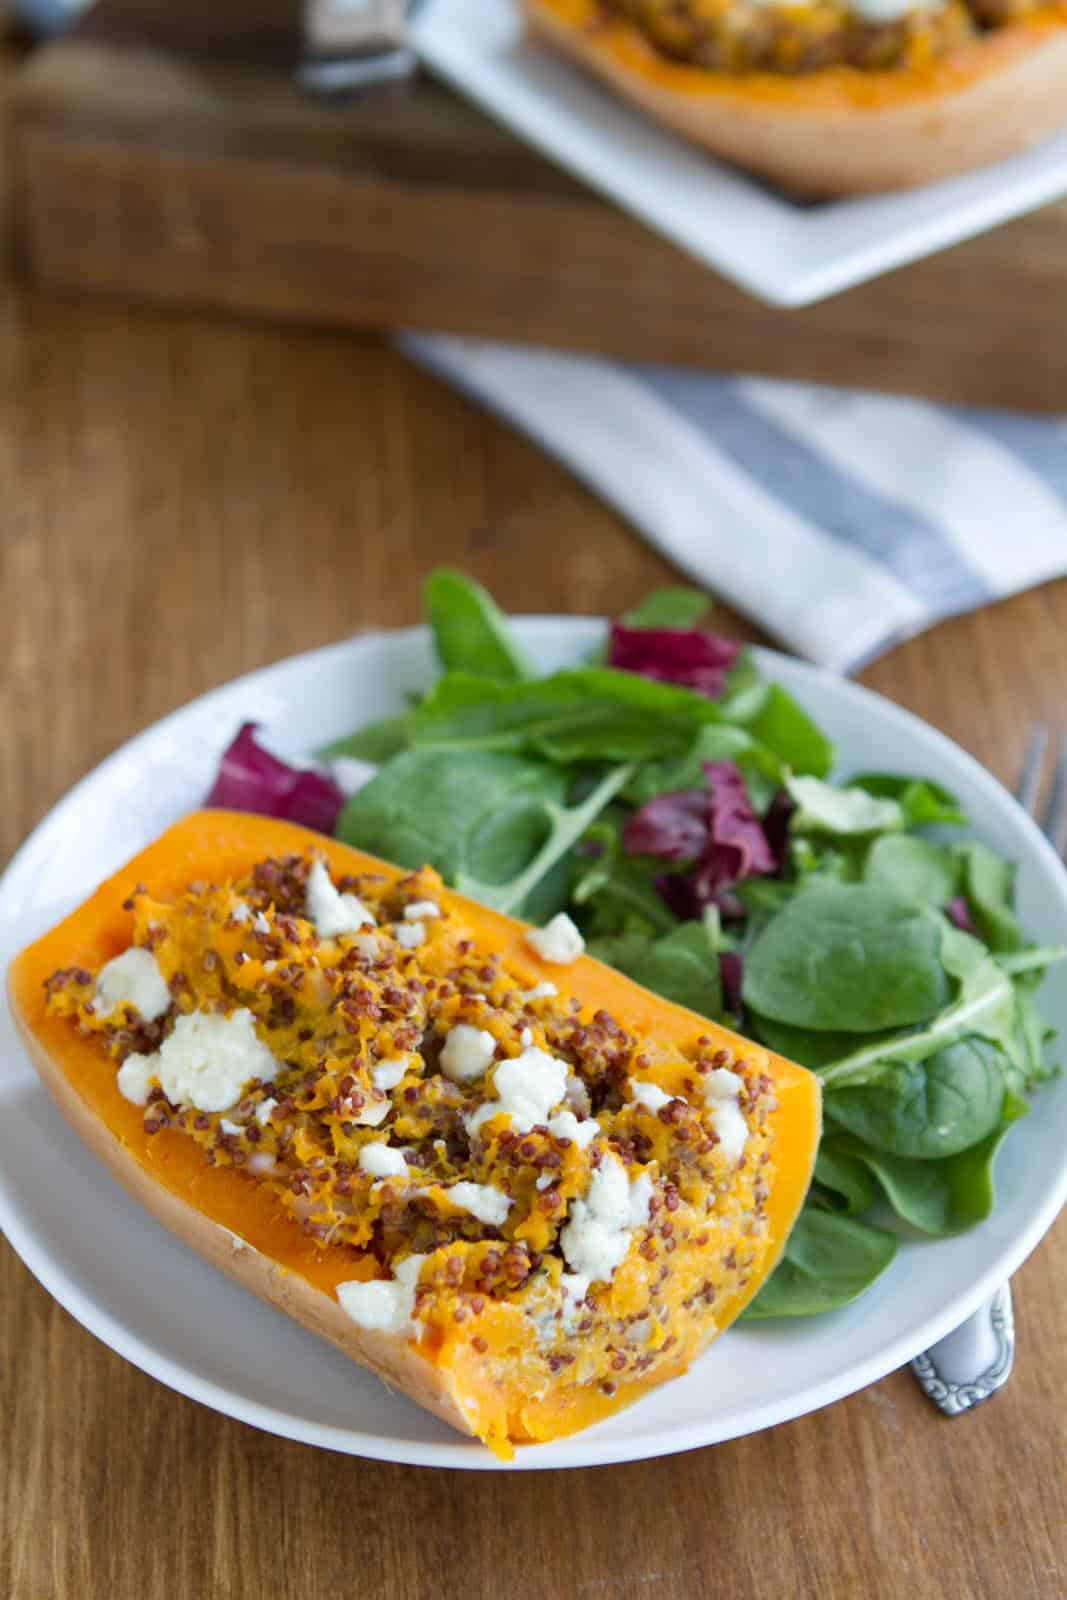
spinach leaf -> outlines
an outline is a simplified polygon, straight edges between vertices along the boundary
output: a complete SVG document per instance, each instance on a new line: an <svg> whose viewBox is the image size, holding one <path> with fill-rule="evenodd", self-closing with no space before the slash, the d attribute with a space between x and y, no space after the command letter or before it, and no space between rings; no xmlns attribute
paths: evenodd
<svg viewBox="0 0 1067 1600"><path fill-rule="evenodd" d="M898 1241L892 1234L847 1216L832 1212L808 1202L786 1242L783 1258L742 1316L750 1320L814 1315L838 1309L856 1299L888 1268L897 1253Z"/></svg>
<svg viewBox="0 0 1067 1600"><path fill-rule="evenodd" d="M825 778L832 769L836 756L834 747L807 714L780 684L770 683L754 711L744 704L736 690L731 700L730 685L721 703L723 718L744 726L753 738L766 747L794 772Z"/></svg>
<svg viewBox="0 0 1067 1600"><path fill-rule="evenodd" d="M667 999L714 1020L722 1016L723 1007L719 965L714 946L703 923L692 922L680 925L655 941L638 935L626 935L594 941L589 946L589 953L615 967L640 984Z"/></svg>
<svg viewBox="0 0 1067 1600"><path fill-rule="evenodd" d="M879 1079L867 1086L841 1089L827 1094L823 1109L830 1122L844 1128L875 1149L918 1160L935 1160L951 1156L980 1142L999 1125L1005 1094L1005 1079L999 1050L987 1040L972 1036L954 1042L919 1062L886 1062Z"/></svg>
<svg viewBox="0 0 1067 1600"><path fill-rule="evenodd" d="M637 607L623 614L621 621L629 628L688 630L694 628L711 610L711 600L704 592L689 587L669 586L655 590Z"/></svg>
<svg viewBox="0 0 1067 1600"><path fill-rule="evenodd" d="M436 650L443 667L493 679L516 680L531 677L531 669L512 634L507 621L488 592L475 581L448 567L441 567L430 573L424 584L424 605L433 633Z"/></svg>
<svg viewBox="0 0 1067 1600"><path fill-rule="evenodd" d="M316 753L323 759L345 756L382 766L409 746L409 718L406 713L368 724L347 737L325 747Z"/></svg>
<svg viewBox="0 0 1067 1600"><path fill-rule="evenodd" d="M959 983L958 997L924 1028L870 1041L819 1071L825 1088L844 1088L878 1082L886 1060L919 1062L946 1046L973 1033L998 1045L1013 1066L1016 1055L1015 996L1011 981L979 942L942 920L941 959L945 972ZM1009 1075L1009 1087L1016 1087ZM938 920L928 913L932 924Z"/></svg>
<svg viewBox="0 0 1067 1600"><path fill-rule="evenodd" d="M904 1221L929 1235L943 1237L968 1230L989 1217L995 1204L994 1168L996 1155L1013 1123L1029 1111L1026 1101L1010 1091L1005 1098L1000 1124L985 1139L964 1151L940 1161L916 1160L881 1152L848 1135L834 1136L834 1149L863 1162L880 1183L891 1206Z"/></svg>
<svg viewBox="0 0 1067 1600"><path fill-rule="evenodd" d="M866 883L887 888L917 903L940 908L948 904L956 892L958 880L958 862L950 850L924 839L906 835L889 835L878 839L873 843L866 857L863 876Z"/></svg>
<svg viewBox="0 0 1067 1600"><path fill-rule="evenodd" d="M817 778L802 775L788 777L785 785L797 808L790 821L791 831L796 834L811 833L850 837L900 832L904 825L903 811L896 801L873 797L861 788L837 788Z"/></svg>
<svg viewBox="0 0 1067 1600"><path fill-rule="evenodd" d="M819 881L803 887L767 924L748 953L745 970L744 1003L763 1016L800 1027L839 1032L871 1033L922 1022L936 1016L948 999L948 984L940 957L941 936L937 918L892 893L863 884L844 884Z"/></svg>
<svg viewBox="0 0 1067 1600"><path fill-rule="evenodd" d="M832 1138L824 1133L816 1159L811 1203L847 1216L854 1216L869 1210L877 1198L878 1188L864 1161L837 1148Z"/></svg>
<svg viewBox="0 0 1067 1600"><path fill-rule="evenodd" d="M897 801L903 810L906 829L935 824L967 825L968 819L961 809L958 800L947 789L931 780L893 774L867 773L851 777L848 781L850 787L859 787L876 796Z"/></svg>
<svg viewBox="0 0 1067 1600"><path fill-rule="evenodd" d="M504 683L459 672L447 673L412 714L412 742L419 748L454 752L531 750L556 762L646 760L684 753L700 726L722 720L716 703L695 692L610 668L587 667L563 671L533 682Z"/></svg>
<svg viewBox="0 0 1067 1600"><path fill-rule="evenodd" d="M856 1047L859 1042L869 1042L868 1038L852 1033L830 1032L798 1027L776 1021L749 1010L747 1014L749 1023L758 1040L776 1053L814 1071L831 1064Z"/></svg>
<svg viewBox="0 0 1067 1600"><path fill-rule="evenodd" d="M339 838L411 868L430 862L458 889L500 909L517 912L528 906L541 918L566 904L569 879L558 874L559 864L630 772L623 767L609 772L578 807L565 807L567 777L551 765L508 754L476 751L459 762L449 753L413 750L394 757L371 782L349 800L338 823ZM555 888L546 905L544 885L551 882Z"/></svg>
<svg viewBox="0 0 1067 1600"><path fill-rule="evenodd" d="M1026 942L1013 908L1015 867L979 841L970 841L956 847L962 866L962 886L972 920L987 945L995 952L1016 951Z"/></svg>
<svg viewBox="0 0 1067 1600"><path fill-rule="evenodd" d="M722 694L718 698L718 706L724 720L738 724L744 724L757 715L765 704L768 693L768 685L750 651L745 649L728 671Z"/></svg>

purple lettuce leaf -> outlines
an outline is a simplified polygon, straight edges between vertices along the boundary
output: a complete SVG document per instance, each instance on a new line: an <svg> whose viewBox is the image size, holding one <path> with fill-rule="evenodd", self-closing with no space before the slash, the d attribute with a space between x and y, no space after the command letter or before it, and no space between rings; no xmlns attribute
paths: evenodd
<svg viewBox="0 0 1067 1600"><path fill-rule="evenodd" d="M707 843L710 827L709 792L704 788L691 788L664 793L647 802L632 814L625 826L623 834L623 848L628 855L648 855L671 860L691 859L701 855Z"/></svg>
<svg viewBox="0 0 1067 1600"><path fill-rule="evenodd" d="M743 649L742 643L698 629L632 628L615 622L611 629L608 664L612 667L693 689L715 700L723 693L728 673Z"/></svg>
<svg viewBox="0 0 1067 1600"><path fill-rule="evenodd" d="M732 761L703 762L703 768L710 790L710 820L708 841L695 869L695 883L702 900L710 899L718 892L751 876L773 873L778 864L764 834L760 820L753 809L739 767Z"/></svg>
<svg viewBox="0 0 1067 1600"><path fill-rule="evenodd" d="M344 792L332 778L316 770L296 768L277 758L255 740L255 723L245 723L222 756L216 780L205 802L207 806L247 811L298 823L331 835L346 798Z"/></svg>

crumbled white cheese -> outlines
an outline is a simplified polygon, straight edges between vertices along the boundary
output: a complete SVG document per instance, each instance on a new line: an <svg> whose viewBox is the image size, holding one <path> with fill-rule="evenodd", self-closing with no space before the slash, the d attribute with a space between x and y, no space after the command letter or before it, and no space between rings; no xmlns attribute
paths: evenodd
<svg viewBox="0 0 1067 1600"><path fill-rule="evenodd" d="M584 1300L590 1286L590 1280L586 1275L578 1273L563 1273L559 1279L563 1297L562 1326L565 1333L574 1335L584 1310Z"/></svg>
<svg viewBox="0 0 1067 1600"><path fill-rule="evenodd" d="M586 1148L602 1131L597 1121L593 1119L580 1119L567 1109L552 1117L548 1124L549 1131L554 1137L569 1139L581 1149Z"/></svg>
<svg viewBox="0 0 1067 1600"><path fill-rule="evenodd" d="M233 1122L223 1116L220 1120L219 1126L222 1132L227 1135L240 1136L244 1131L242 1126Z"/></svg>
<svg viewBox="0 0 1067 1600"><path fill-rule="evenodd" d="M406 905L404 909L403 916L406 921L414 921L437 918L441 916L441 907L436 903L429 900L423 900Z"/></svg>
<svg viewBox="0 0 1067 1600"><path fill-rule="evenodd" d="M511 1198L493 1186L466 1181L451 1184L445 1191L450 1201L470 1213L485 1224L500 1227L505 1222L512 1203Z"/></svg>
<svg viewBox="0 0 1067 1600"><path fill-rule="evenodd" d="M257 1124L261 1127L266 1126L278 1102L275 1098L267 1097L257 1106L254 1114Z"/></svg>
<svg viewBox="0 0 1067 1600"><path fill-rule="evenodd" d="M150 1090L157 1082L158 1060L154 1055L149 1056L133 1053L128 1056L118 1070L117 1077L117 1085L124 1098L136 1105L143 1106L147 1104Z"/></svg>
<svg viewBox="0 0 1067 1600"><path fill-rule="evenodd" d="M469 1024L458 1024L450 1030L440 1054L440 1065L443 1072L450 1080L458 1084L472 1083L484 1075L495 1054L496 1044L494 1036L486 1030L480 1030Z"/></svg>
<svg viewBox="0 0 1067 1600"><path fill-rule="evenodd" d="M403 947L409 949L414 949L423 943L426 937L426 930L424 921L415 921L394 924L392 931L397 942Z"/></svg>
<svg viewBox="0 0 1067 1600"><path fill-rule="evenodd" d="M513 1130L522 1133L547 1122L549 1114L564 1099L568 1071L567 1064L534 1046L518 1057L500 1062L494 1071L493 1084L496 1098L480 1107L467 1122L468 1131L472 1134L486 1121L500 1114L509 1116Z"/></svg>
<svg viewBox="0 0 1067 1600"><path fill-rule="evenodd" d="M372 961L379 960L381 953L380 942L374 934L358 933L353 938L352 943L357 952L362 958Z"/></svg>
<svg viewBox="0 0 1067 1600"><path fill-rule="evenodd" d="M678 1098L665 1093L656 1083L636 1080L631 1078L629 1082L632 1103L643 1106L653 1112L657 1112L663 1107L670 1103L673 1098Z"/></svg>
<svg viewBox="0 0 1067 1600"><path fill-rule="evenodd" d="M359 1156L359 1165L364 1171L377 1178L384 1178L392 1176L405 1176L408 1170L405 1158L401 1151L384 1142L375 1142L365 1145L361 1150Z"/></svg>
<svg viewBox="0 0 1067 1600"><path fill-rule="evenodd" d="M250 1156L247 1165L247 1170L254 1175L263 1175L274 1172L276 1168L276 1163L272 1153L256 1151Z"/></svg>
<svg viewBox="0 0 1067 1600"><path fill-rule="evenodd" d="M419 1254L409 1256L396 1267L393 1279L367 1282L351 1281L339 1283L337 1287L338 1300L346 1314L364 1329L395 1334L411 1331L418 1277L426 1256Z"/></svg>
<svg viewBox="0 0 1067 1600"><path fill-rule="evenodd" d="M121 1003L133 1007L145 1021L155 1021L166 1013L171 1003L170 991L153 955L149 950L134 946L106 964L98 975L94 997L94 1008L102 1015L108 1015Z"/></svg>
<svg viewBox="0 0 1067 1600"><path fill-rule="evenodd" d="M386 1098L379 1101L370 1101L357 1111L346 1115L346 1119L358 1125L369 1126L378 1126L386 1117L392 1109L390 1099Z"/></svg>
<svg viewBox="0 0 1067 1600"><path fill-rule="evenodd" d="M520 1036L520 1044L524 1050L533 1046L534 1038L532 1030L528 1028L524 1028Z"/></svg>
<svg viewBox="0 0 1067 1600"><path fill-rule="evenodd" d="M558 989L556 985L550 981L546 980L539 983L532 988L520 994L520 998L524 1003L544 998L557 997Z"/></svg>
<svg viewBox="0 0 1067 1600"><path fill-rule="evenodd" d="M257 1037L251 1012L244 1008L227 1016L195 1012L180 1016L152 1062L164 1092L173 1105L191 1105L204 1112L222 1112L236 1103L250 1079L273 1080L278 1066L269 1048Z"/></svg>
<svg viewBox="0 0 1067 1600"><path fill-rule="evenodd" d="M560 1234L561 1248L569 1267L595 1281L608 1281L628 1254L632 1231L647 1222L652 1192L651 1179L644 1173L632 1185L628 1180L625 1168L616 1156L609 1154L594 1172L586 1197L573 1201L568 1222Z"/></svg>
<svg viewBox="0 0 1067 1600"><path fill-rule="evenodd" d="M556 1179L556 1174L552 1171L541 1173L535 1183L535 1188L539 1191L543 1191L549 1187Z"/></svg>
<svg viewBox="0 0 1067 1600"><path fill-rule="evenodd" d="M748 1126L738 1103L739 1097L745 1086L742 1077L721 1067L705 1075L701 1081L706 1102L710 1110L711 1120L719 1141L719 1147L730 1163L736 1164L744 1151L748 1136Z"/></svg>
<svg viewBox="0 0 1067 1600"><path fill-rule="evenodd" d="M580 1117L589 1117L591 1110L591 1102L587 1087L579 1077L573 1073L568 1076L566 1090L566 1102Z"/></svg>
<svg viewBox="0 0 1067 1600"><path fill-rule="evenodd" d="M249 921L252 914L250 909L246 902L238 898L234 902L230 915L232 916L233 920L239 923L245 923Z"/></svg>
<svg viewBox="0 0 1067 1600"><path fill-rule="evenodd" d="M410 1068L409 1058L396 1058L380 1062L371 1069L371 1079L374 1087L379 1091L387 1092L395 1088Z"/></svg>
<svg viewBox="0 0 1067 1600"><path fill-rule="evenodd" d="M711 1119L719 1141L719 1148L731 1163L736 1164L744 1151L748 1136L748 1126L736 1100L713 1101L711 1109Z"/></svg>
<svg viewBox="0 0 1067 1600"><path fill-rule="evenodd" d="M578 928L566 913L560 911L544 928L527 930L525 935L526 941L542 960L555 964L569 964L585 951L585 942Z"/></svg>
<svg viewBox="0 0 1067 1600"><path fill-rule="evenodd" d="M717 1068L704 1075L701 1081L705 1100L724 1100L739 1097L745 1086L744 1081L740 1076L725 1068Z"/></svg>
<svg viewBox="0 0 1067 1600"><path fill-rule="evenodd" d="M262 912L257 912L254 916L252 922L252 928L256 933L266 935L271 933L272 929L271 923L267 916Z"/></svg>
<svg viewBox="0 0 1067 1600"><path fill-rule="evenodd" d="M375 922L374 916L355 895L348 893L342 894L337 891L322 861L316 860L308 877L306 891L306 908L308 917L314 924L317 932L321 938L334 938L347 933L354 933L361 927Z"/></svg>

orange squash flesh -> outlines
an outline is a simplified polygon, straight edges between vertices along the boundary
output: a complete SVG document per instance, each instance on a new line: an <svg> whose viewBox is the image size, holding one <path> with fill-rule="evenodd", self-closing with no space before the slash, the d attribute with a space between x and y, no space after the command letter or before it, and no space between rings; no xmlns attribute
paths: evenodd
<svg viewBox="0 0 1067 1600"><path fill-rule="evenodd" d="M581 1004L581 1020L609 1010L633 1034L693 1052L699 1037L771 1078L776 1104L769 1114L765 1252L748 1281L714 1305L714 1319L678 1318L676 1347L650 1373L611 1386L537 1383L538 1359L523 1310L511 1300L492 1301L473 1327L450 1313L430 1316L420 1341L360 1330L339 1310L336 1285L383 1275L374 1255L347 1245L324 1245L304 1232L270 1189L235 1166L208 1165L201 1147L182 1130L145 1131L145 1112L119 1093L113 1062L98 1042L48 1010L45 982L58 968L98 969L131 943L133 918L125 903L136 885L144 885L155 901L177 900L195 881L229 884L266 858L313 853L325 858L334 875L378 873L400 881L401 870L296 825L230 812L201 812L178 823L99 888L81 907L12 962L9 987L14 1015L44 1081L61 1108L119 1179L167 1225L221 1269L338 1345L456 1426L507 1454L512 1443L560 1437L611 1414L688 1366L707 1342L735 1319L775 1265L806 1194L820 1134L820 1090L814 1075L649 992L587 956L565 966L544 964L524 941L524 924L442 889L436 895L444 911L458 915L482 952L496 952L509 979L530 988L547 978ZM619 1266L612 1294L640 1308L645 1269L635 1255Z"/></svg>
<svg viewBox="0 0 1067 1600"><path fill-rule="evenodd" d="M791 74L763 70L734 74L668 58L626 18L605 15L595 0L519 0L533 32L566 53L652 115L720 157L810 197L885 191L933 182L997 162L1049 136L1067 121L1067 4L1060 0L974 37L942 57L907 67L867 70L839 64Z"/></svg>

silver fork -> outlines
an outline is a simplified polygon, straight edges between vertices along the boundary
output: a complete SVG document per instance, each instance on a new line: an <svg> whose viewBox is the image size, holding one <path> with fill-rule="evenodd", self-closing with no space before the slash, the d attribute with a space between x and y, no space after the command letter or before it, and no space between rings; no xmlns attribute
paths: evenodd
<svg viewBox="0 0 1067 1600"><path fill-rule="evenodd" d="M1004 1283L970 1318L911 1362L911 1369L924 1393L947 1415L954 1418L970 1410L1004 1386L1011 1372L1015 1350L1015 1331L1010 1283ZM1067 737L1063 737L1047 807L1040 825L1061 859L1067 848ZM1016 794L1019 802L1031 816L1037 817L1039 787L1049 740L1048 727L1039 724L1032 733Z"/></svg>

